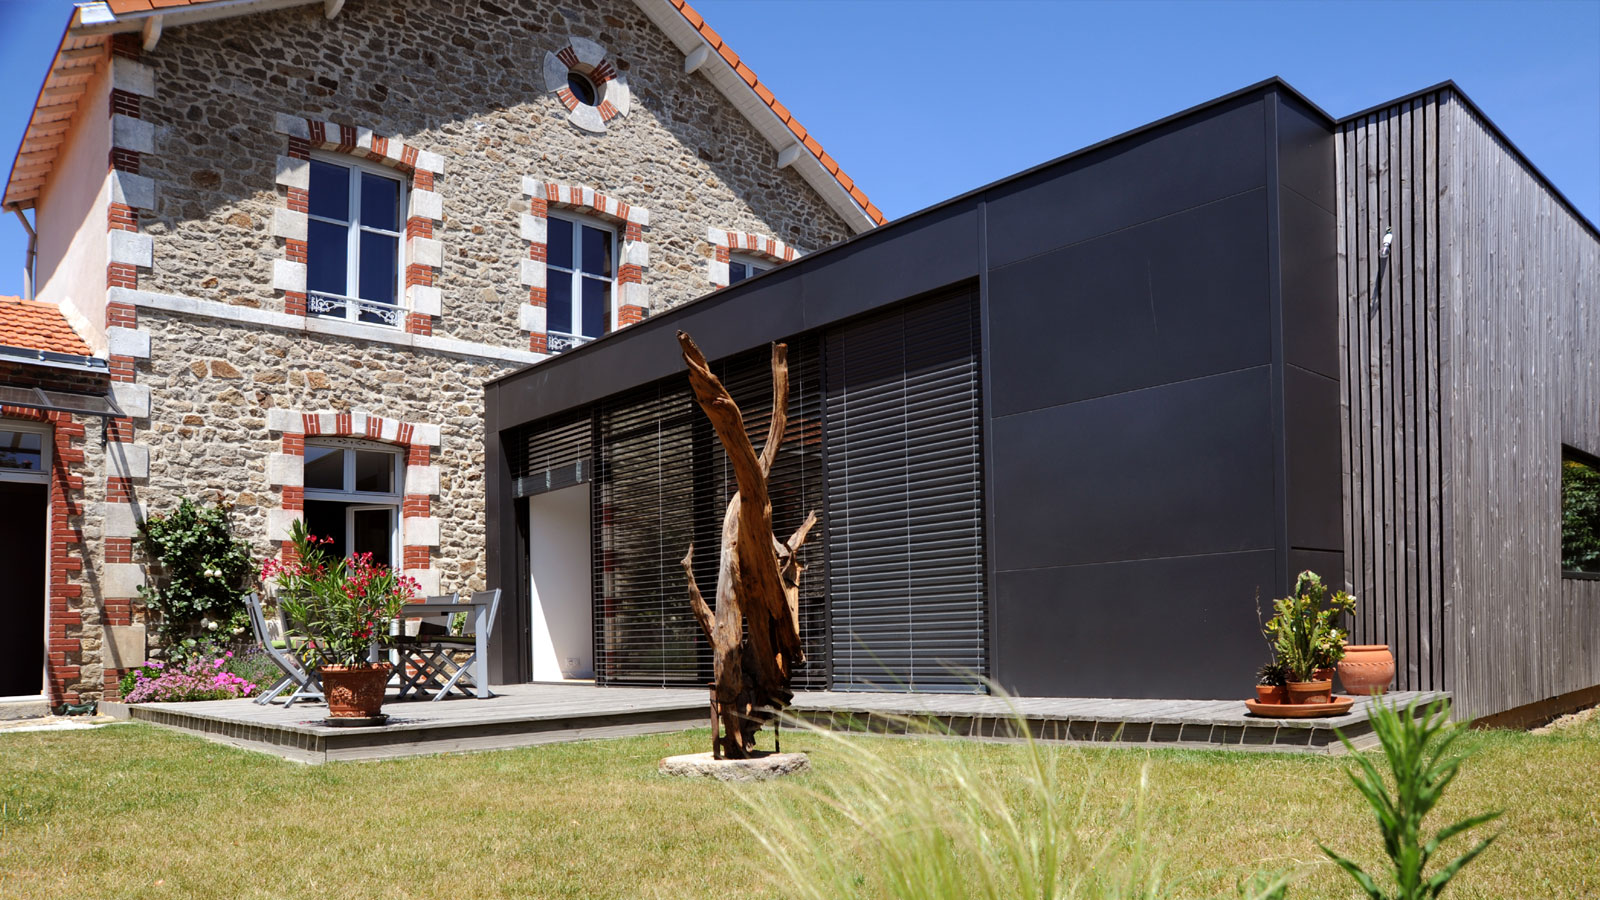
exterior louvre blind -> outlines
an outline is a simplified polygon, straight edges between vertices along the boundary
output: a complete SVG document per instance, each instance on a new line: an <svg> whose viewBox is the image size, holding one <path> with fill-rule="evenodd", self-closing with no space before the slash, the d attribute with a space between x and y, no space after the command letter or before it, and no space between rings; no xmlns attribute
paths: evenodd
<svg viewBox="0 0 1600 900"><path fill-rule="evenodd" d="M978 314L974 294L964 294L902 308L830 331L826 339L827 535L834 690L984 691L974 675L987 675Z"/></svg>
<svg viewBox="0 0 1600 900"><path fill-rule="evenodd" d="M590 480L592 474L591 449L592 416L585 410L578 414L565 414L552 420L540 422L528 430L525 437L514 444L516 455L511 461L514 476L513 494L518 499L583 483Z"/></svg>
<svg viewBox="0 0 1600 900"><path fill-rule="evenodd" d="M597 682L609 684L698 686L713 678L709 647L689 608L686 581L679 563L692 540L695 548L695 577L713 606L723 512L736 487L719 440L693 398L685 375L600 402L593 413L596 427L594 540L595 652ZM791 387L789 425L769 483L776 532L786 538L812 508L822 512L820 367L815 337L788 341ZM816 531L801 556L812 572L802 577L801 624L809 661L794 673L796 688L825 687L827 642L820 535ZM713 365L739 406L758 451L763 441L771 409L770 350L765 347Z"/></svg>

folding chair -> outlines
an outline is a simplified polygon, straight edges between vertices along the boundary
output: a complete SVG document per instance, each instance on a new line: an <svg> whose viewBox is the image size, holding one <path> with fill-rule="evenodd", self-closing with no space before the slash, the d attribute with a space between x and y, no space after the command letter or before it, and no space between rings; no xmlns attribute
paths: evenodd
<svg viewBox="0 0 1600 900"><path fill-rule="evenodd" d="M257 642L282 673L283 677L268 690L255 698L255 703L264 705L271 702L292 685L296 689L284 700L286 709L297 700L306 699L324 700L316 670L304 665L294 654L286 637L280 640L273 637L257 594L252 592L246 596L245 603L251 619L252 630Z"/></svg>
<svg viewBox="0 0 1600 900"><path fill-rule="evenodd" d="M469 614L465 632L461 635L434 635L420 636L412 655L420 670L412 682L416 690L426 694L428 687L437 687L437 692L431 699L436 701L445 697L453 690L466 697L476 696L468 687L479 689L486 695L491 696L486 684L479 684L476 678L479 665L488 661L480 658L480 653L485 653L496 620L501 589L473 593L470 600L488 604L482 634L478 634L477 615ZM468 658L459 662L455 660L454 653L470 651Z"/></svg>

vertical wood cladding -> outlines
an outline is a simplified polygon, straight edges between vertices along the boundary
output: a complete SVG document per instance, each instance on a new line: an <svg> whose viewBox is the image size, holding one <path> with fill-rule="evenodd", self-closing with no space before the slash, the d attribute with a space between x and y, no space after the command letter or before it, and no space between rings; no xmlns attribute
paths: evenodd
<svg viewBox="0 0 1600 900"><path fill-rule="evenodd" d="M1562 444L1600 451L1599 323L1589 311L1600 276L1600 245L1593 230L1573 213L1460 95L1446 87L1342 123L1338 157L1341 320L1346 579L1361 601L1354 630L1357 641L1389 643L1396 651L1398 689L1451 689L1463 715L1487 715L1594 685L1600 678L1600 584L1560 577L1560 460ZM1378 256L1385 228L1395 233L1388 259Z"/></svg>

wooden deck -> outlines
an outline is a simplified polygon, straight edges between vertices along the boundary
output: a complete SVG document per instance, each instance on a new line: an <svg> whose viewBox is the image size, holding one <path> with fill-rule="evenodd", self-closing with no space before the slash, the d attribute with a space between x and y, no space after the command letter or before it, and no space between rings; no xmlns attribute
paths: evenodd
<svg viewBox="0 0 1600 900"><path fill-rule="evenodd" d="M191 733L223 743L311 763L510 748L546 743L675 731L709 726L707 695L703 689L662 689L550 684L497 686L498 696L487 700L393 701L385 706L389 723L371 728L331 728L322 724L325 706L302 703L286 710L279 705L261 706L247 700L142 705L104 704L102 711ZM1063 698L1004 698L980 695L814 692L797 695L793 714L823 727L886 734L940 733L982 739L1016 738L1014 717L1019 716L1037 737L1061 742L1314 753L1342 753L1334 728L1342 729L1359 748L1373 742L1363 699L1344 717L1313 720L1262 719L1247 714L1242 701L1119 700ZM1390 694L1390 701L1424 700L1444 695L1427 692Z"/></svg>

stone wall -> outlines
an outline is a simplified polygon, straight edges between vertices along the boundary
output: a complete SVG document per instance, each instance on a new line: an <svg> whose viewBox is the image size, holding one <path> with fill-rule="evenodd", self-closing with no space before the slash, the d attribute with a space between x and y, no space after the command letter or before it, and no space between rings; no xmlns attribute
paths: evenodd
<svg viewBox="0 0 1600 900"><path fill-rule="evenodd" d="M263 557L277 553L277 544L269 540L270 511L283 508L283 486L270 483L268 468L271 457L283 450L282 433L269 426L269 410L304 412L361 412L391 420L439 427L439 444L427 462L438 469L439 485L429 511L439 522L438 545L430 561L443 591L483 590L485 573L482 405L482 383L509 370L511 365L319 335L312 335L142 310L139 324L151 334L151 358L139 371L139 382L151 388L150 418L138 441L149 449L149 478L136 487L136 499L149 514L173 507L182 496L210 499L220 495L236 504L235 526Z"/></svg>
<svg viewBox="0 0 1600 900"><path fill-rule="evenodd" d="M518 275L530 245L518 228L529 207L522 178L591 188L652 213L642 239L649 245L648 307L660 309L704 294L715 249L705 238L709 229L762 233L810 251L847 237L848 227L792 170L776 168L776 152L702 75L685 75L680 52L628 0L590 0L569 6L526 0L350 0L332 22L311 6L170 30L142 61L154 69L155 96L143 99L141 117L155 126L154 151L143 158L141 171L158 185L157 210L143 218L143 231L155 238L154 267L140 281L141 289L283 310L282 292L273 290L273 262L285 258L284 241L273 235L274 211L285 207L285 189L276 184L278 158L288 152L288 139L274 128L278 113L369 129L443 158L443 170L433 182L444 212L432 237L443 243L443 263L433 281L443 294L435 335L526 348L530 337L519 326L519 309L530 298ZM632 108L597 135L574 126L560 97L546 88L541 61L575 37L600 43L628 83Z"/></svg>

